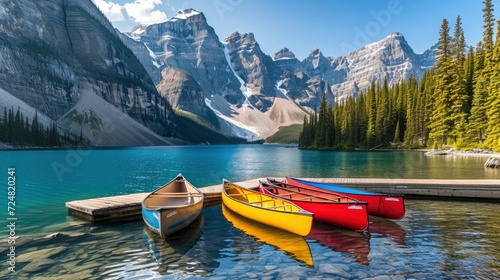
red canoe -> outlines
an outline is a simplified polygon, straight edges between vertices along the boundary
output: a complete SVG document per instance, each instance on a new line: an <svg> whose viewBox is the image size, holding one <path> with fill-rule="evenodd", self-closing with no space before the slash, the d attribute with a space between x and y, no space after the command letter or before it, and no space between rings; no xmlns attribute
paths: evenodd
<svg viewBox="0 0 500 280"><path fill-rule="evenodd" d="M341 195L329 192L306 187L300 187L280 182L276 184L272 184L264 182L259 182L259 192L290 201L305 210L314 213L313 217L315 220L336 225L358 231L363 231L367 229L368 225L368 220L367 203Z"/></svg>
<svg viewBox="0 0 500 280"><path fill-rule="evenodd" d="M292 178L287 177L284 183L294 184L298 186L305 186L317 189L326 190L357 199L368 203L368 214L393 219L399 219L403 218L405 214L404 197L379 193L371 192L338 186Z"/></svg>

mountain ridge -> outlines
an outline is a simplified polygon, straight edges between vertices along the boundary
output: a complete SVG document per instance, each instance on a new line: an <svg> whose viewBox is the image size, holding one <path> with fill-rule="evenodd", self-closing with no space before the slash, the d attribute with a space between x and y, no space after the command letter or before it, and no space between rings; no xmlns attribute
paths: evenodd
<svg viewBox="0 0 500 280"><path fill-rule="evenodd" d="M237 130L248 130L244 135L252 135L251 139L257 137L264 138L277 131L279 127L302 123L303 115L318 110L322 95L326 94L327 102L333 105L337 102L367 89L372 79L381 83L386 77L390 85L412 76L419 78L424 74L422 70L432 66L435 62L435 50L430 50L422 54L415 54L401 33L396 32L390 34L380 41L372 43L346 56L334 57L325 56L319 49L312 49L308 57L301 61L296 58L292 51L285 47L271 56L261 50L255 34L234 32L221 41L216 32L209 24L203 13L192 9L185 9L171 19L162 23L136 27L121 37L134 51L146 68L177 68L187 72L199 83L204 92L206 105L216 113L225 132L230 134ZM284 111L291 110L294 106L305 113L299 118L291 118L284 122L277 120L262 121L262 126L272 124L272 129L263 133L244 107L254 108L258 112L265 113L275 105ZM276 104L278 94L289 101Z"/></svg>
<svg viewBox="0 0 500 280"><path fill-rule="evenodd" d="M41 2L0 0L3 10L0 17L0 92L9 103L5 107L21 104L28 118L33 118L33 112L39 112L46 123L57 122L60 128L74 135L81 135L93 145L168 145L180 142L174 135L194 135L189 130L203 127L207 137L193 137L202 143L211 143L205 139L219 139L241 137L251 141L268 138L283 127L301 124L305 116L318 110L322 95L332 105L365 89L373 78L379 83L386 77L391 85L412 75L419 78L425 70L435 64L435 48L420 54L415 54L401 33L392 33L381 41L372 43L346 56L336 57L325 56L319 49L312 49L309 56L301 61L286 47L272 55L263 52L256 38L258 34L236 32L221 40L203 13L192 9L182 10L174 17L162 23L135 26L130 32L122 33L116 30L91 0L49 0ZM176 113L183 116L176 119Z"/></svg>

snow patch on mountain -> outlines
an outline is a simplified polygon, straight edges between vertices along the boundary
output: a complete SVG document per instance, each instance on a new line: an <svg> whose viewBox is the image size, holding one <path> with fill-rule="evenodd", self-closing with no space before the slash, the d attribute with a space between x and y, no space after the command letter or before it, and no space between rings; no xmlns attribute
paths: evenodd
<svg viewBox="0 0 500 280"><path fill-rule="evenodd" d="M180 19L184 20L192 16L198 15L201 13L193 9L184 9L186 10L179 11L171 20L171 21L175 21L175 19Z"/></svg>
<svg viewBox="0 0 500 280"><path fill-rule="evenodd" d="M220 122L221 126L221 129L225 132L238 137L246 139L250 141L254 141L259 139L258 134L259 130L255 127L249 126L242 123L233 119L230 115L231 111L234 112L228 106L227 102L222 98L212 97L212 100L205 98L205 103L219 118L223 122ZM225 114L220 110L214 107L226 107Z"/></svg>
<svg viewBox="0 0 500 280"><path fill-rule="evenodd" d="M243 104L244 105L246 106L250 106L250 102L249 104L248 98L253 94L252 91L243 80L236 72L233 67L231 63L228 47L227 49L227 42L220 41L223 45L224 49L224 54L227 62L233 74L238 80L240 83L240 89L243 94L246 98Z"/></svg>

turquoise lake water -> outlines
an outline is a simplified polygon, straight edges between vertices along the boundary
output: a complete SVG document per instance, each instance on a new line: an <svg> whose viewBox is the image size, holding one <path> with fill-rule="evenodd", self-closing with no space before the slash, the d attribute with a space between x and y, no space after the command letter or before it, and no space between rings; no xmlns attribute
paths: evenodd
<svg viewBox="0 0 500 280"><path fill-rule="evenodd" d="M231 278L232 274L260 279L267 276L274 278L286 276L285 268L290 268L303 278L336 276L356 279L384 275L400 275L402 279L435 277L447 279L483 277L490 278L500 277L499 219L496 214L500 208L498 204L465 202L426 203L419 201L407 201L407 217L388 226L384 223L372 225L371 237L367 239L335 228L325 228L327 239L338 240L335 245L320 239L305 238L314 259L313 268L277 246L264 243L231 226L223 216L220 206L204 209L203 220L193 239L169 243L151 236L141 222L120 225L96 226L68 216L64 203L68 201L104 196L152 191L181 173L197 187L219 184L223 178L236 182L261 177L345 177L459 179L499 179L499 170L483 168L485 158L436 156L428 157L422 152L333 152L301 151L294 147L267 145L234 145L230 146L194 146L111 149L87 149L0 151L0 180L4 185L0 194L4 198L3 217L9 218L7 207L8 168L15 168L16 182L15 205L16 235L21 236L18 251L18 276L30 278L36 275L82 278L136 279L186 276ZM48 241L41 237L54 232L62 232L64 236ZM48 255L38 263L25 259L38 253ZM2 240L8 239L8 227L1 227ZM10 276L4 261L0 276ZM339 243L345 245L347 249L339 249ZM333 266L328 261L334 257ZM462 215L457 215L456 207Z"/></svg>

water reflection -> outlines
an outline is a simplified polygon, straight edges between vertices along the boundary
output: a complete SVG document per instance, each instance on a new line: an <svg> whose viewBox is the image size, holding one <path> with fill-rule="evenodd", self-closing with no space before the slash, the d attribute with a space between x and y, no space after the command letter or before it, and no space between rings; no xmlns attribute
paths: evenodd
<svg viewBox="0 0 500 280"><path fill-rule="evenodd" d="M162 275L165 275L171 273L171 268L170 264L177 262L196 244L201 235L204 221L203 215L199 215L199 217L190 225L176 234L164 239L163 240L160 236L144 226L143 234L142 238L144 243L149 249L152 258L158 263L158 267L157 271Z"/></svg>
<svg viewBox="0 0 500 280"><path fill-rule="evenodd" d="M318 222L314 222L310 233L307 238L315 240L321 244L335 250L333 251L348 253L354 257L358 263L365 264L369 263L368 255L370 251L370 243L369 238L362 233L338 227L328 224Z"/></svg>
<svg viewBox="0 0 500 280"><path fill-rule="evenodd" d="M225 218L235 227L242 231L246 234L253 237L258 241L272 246L286 253L294 258L310 267L314 266L311 252L308 244L303 237L265 225L257 223L233 212L224 205L222 205L222 212Z"/></svg>
<svg viewBox="0 0 500 280"><path fill-rule="evenodd" d="M412 242L409 246L422 246L422 244L430 244L443 255L438 263L444 271L452 273L461 278L470 278L493 279L498 277L500 270L500 242L500 217L499 213L500 207L499 203L486 203L442 201L415 201L412 206L412 214L407 218L412 228Z"/></svg>
<svg viewBox="0 0 500 280"><path fill-rule="evenodd" d="M406 233L405 229L400 225L392 220L374 216L369 216L369 227L368 229L370 233L375 233L380 234L389 238L395 242L400 245L406 244L404 240Z"/></svg>
<svg viewBox="0 0 500 280"><path fill-rule="evenodd" d="M227 279L432 279L500 279L500 205L496 203L484 203L414 200L408 199L407 204L407 216L396 222L383 219L371 218L369 239L355 232L315 222L311 235L306 238L310 251L304 251L314 257L314 266L308 266L290 253L293 249L281 249L246 233L232 225L222 213L221 205L205 208L202 213L203 221L185 229L176 241L159 239L157 235L145 230L143 222L112 225L93 225L89 223L76 223L67 227L54 237L34 236L25 235L16 241L16 275L11 274L7 269L0 270L0 279L143 279L147 278L178 279L192 278ZM0 247L0 254L6 256L9 252L9 245L5 241Z"/></svg>

